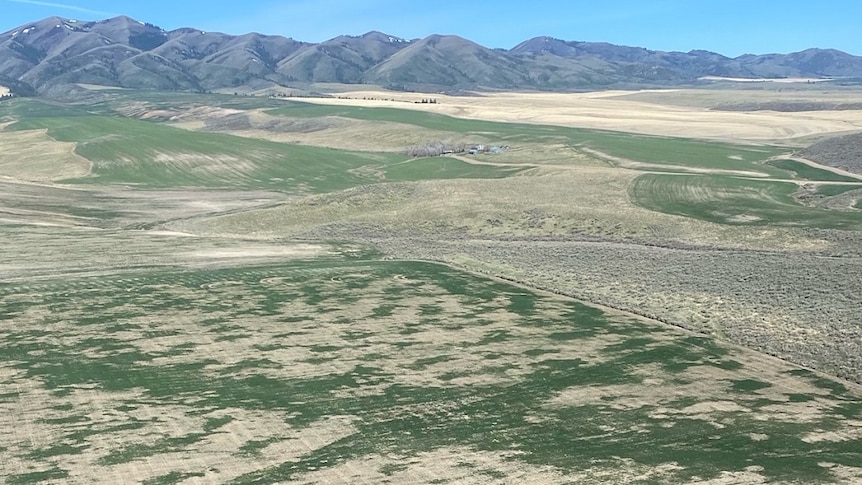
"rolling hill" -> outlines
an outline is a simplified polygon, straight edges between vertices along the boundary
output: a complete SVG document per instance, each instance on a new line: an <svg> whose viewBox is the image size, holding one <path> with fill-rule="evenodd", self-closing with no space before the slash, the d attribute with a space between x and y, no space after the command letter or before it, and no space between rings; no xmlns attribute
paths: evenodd
<svg viewBox="0 0 862 485"><path fill-rule="evenodd" d="M753 78L786 77L862 77L862 58L831 49L812 49L790 54L744 55L734 59L709 51L668 52L596 42L566 41L549 37L536 37L509 49L491 49L457 36L432 35L423 39L407 40L376 31L359 36L342 36L317 44L255 33L236 36L185 28L170 31L124 16L87 23L53 16L0 34L0 80L20 94L63 92L60 86L84 83L132 88L199 91L246 86L283 86L300 87L309 83L365 83L406 90L513 89L567 90L630 85L667 85L692 84L705 75Z"/></svg>

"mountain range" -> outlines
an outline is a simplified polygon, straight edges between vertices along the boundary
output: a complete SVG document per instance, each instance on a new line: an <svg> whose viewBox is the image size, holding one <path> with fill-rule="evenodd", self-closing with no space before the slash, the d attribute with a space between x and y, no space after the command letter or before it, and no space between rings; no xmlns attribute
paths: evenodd
<svg viewBox="0 0 862 485"><path fill-rule="evenodd" d="M733 59L710 51L668 52L593 42L566 41L549 37L532 38L508 50L488 48L456 35L432 35L422 39L408 40L374 31L360 36L342 36L320 43L301 42L290 38L252 33L237 36L186 28L169 31L123 16L101 21L89 22L53 17L30 23L0 34L0 83L21 94L47 94L69 84L81 83L147 89L201 91L230 88L302 87L314 83L374 84L397 90L495 90L508 89L569 90L640 85L675 85L696 83L700 77L782 78L787 77L836 78L862 77L862 58L832 49L812 49L790 54L744 55Z"/></svg>

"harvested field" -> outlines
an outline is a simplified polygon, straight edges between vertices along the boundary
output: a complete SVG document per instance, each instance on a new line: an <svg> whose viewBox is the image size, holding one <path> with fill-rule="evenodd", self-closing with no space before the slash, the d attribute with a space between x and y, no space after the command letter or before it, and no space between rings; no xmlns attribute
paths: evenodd
<svg viewBox="0 0 862 485"><path fill-rule="evenodd" d="M18 180L45 182L86 176L89 172L91 164L88 160L74 153L75 144L56 141L49 137L44 130L33 130L25 132L4 132L0 138L0 177ZM0 125L0 131L4 126Z"/></svg>
<svg viewBox="0 0 862 485"><path fill-rule="evenodd" d="M390 93L363 91L344 93L338 98L324 98L307 100L319 104L346 106L384 107L440 113L460 118L555 125L596 129L605 129L665 136L744 141L790 141L800 137L862 129L862 110L820 111L789 113L756 111L746 112L717 111L691 106L673 106L674 102L651 103L628 97L632 92L616 91L562 94L552 93L488 93L475 97L457 97L420 94L399 94L396 101L387 101L395 96ZM430 96L439 98L438 104L416 104L411 101ZM661 95L669 91L673 97L679 96L677 90L658 91ZM699 95L702 90L692 92Z"/></svg>
<svg viewBox="0 0 862 485"><path fill-rule="evenodd" d="M858 87L843 87L827 85L796 85L796 86L760 84L750 86L729 88L725 86L713 86L697 89L646 90L624 93L619 96L632 101L646 102L654 104L715 109L726 109L730 107L749 105L753 108L764 105L782 105L794 106L803 103L813 104L819 107L850 105L859 103L862 92Z"/></svg>

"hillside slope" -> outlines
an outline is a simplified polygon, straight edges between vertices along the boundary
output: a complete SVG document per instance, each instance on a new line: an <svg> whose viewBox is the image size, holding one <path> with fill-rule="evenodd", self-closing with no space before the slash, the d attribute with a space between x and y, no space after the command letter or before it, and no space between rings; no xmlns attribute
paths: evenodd
<svg viewBox="0 0 862 485"><path fill-rule="evenodd" d="M0 34L0 79L21 94L36 92L45 93L67 84L84 83L133 88L203 91L244 86L299 86L312 83L369 83L397 89L457 90L462 89L522 89L567 90L614 86L692 84L705 75L755 78L778 77L862 77L862 58L831 49L812 49L790 54L746 55L734 59L709 51L669 52L594 42L566 41L543 36L525 41L511 49L491 49L461 37L436 35L410 41L376 31L359 36L342 36L317 44L255 33L236 36L188 28L166 31L156 26L123 16L89 23L52 16Z"/></svg>
<svg viewBox="0 0 862 485"><path fill-rule="evenodd" d="M836 137L821 141L799 152L800 155L806 158L819 163L862 175L862 133L857 133Z"/></svg>

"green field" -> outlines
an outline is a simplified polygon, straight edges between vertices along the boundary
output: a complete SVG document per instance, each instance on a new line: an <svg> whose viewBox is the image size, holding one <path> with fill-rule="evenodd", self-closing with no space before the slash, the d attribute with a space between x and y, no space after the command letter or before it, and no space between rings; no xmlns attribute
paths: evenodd
<svg viewBox="0 0 862 485"><path fill-rule="evenodd" d="M783 170L791 172L797 177L802 179L820 181L857 182L862 181L860 178L849 177L826 170L816 168L801 162L793 160L776 160L769 164Z"/></svg>
<svg viewBox="0 0 862 485"><path fill-rule="evenodd" d="M645 483L674 483L755 469L764 479L815 482L834 478L822 463L857 466L862 435L847 428L847 421L862 412L862 406L843 386L785 365L765 364L750 354L653 324L428 263L334 260L208 271L137 271L104 278L83 278L0 287L4 317L17 325L1 328L4 345L0 405L17 411L3 414L4 426L25 431L0 437L0 462L9 483L28 483L43 478L81 482L118 479L173 483L178 477L197 477L237 484L335 480L346 466L361 480L405 479L420 465L440 481L511 476L512 471L562 481L576 479L584 469L618 482L646 473ZM429 457L450 455L448 460L425 462Z"/></svg>
<svg viewBox="0 0 862 485"><path fill-rule="evenodd" d="M606 131L587 130L544 125L493 122L455 118L438 114L388 108L370 108L318 105L296 102L292 102L288 107L268 110L269 114L291 117L315 117L336 116L374 121L385 121L419 126L431 130L483 134L510 143L530 141L565 142L574 145L582 145L619 157L623 157L649 163L683 165L701 168L724 170L756 170L774 176L783 176L787 174L763 164L754 163L781 152L777 147L756 147L674 138L626 134Z"/></svg>
<svg viewBox="0 0 862 485"><path fill-rule="evenodd" d="M821 228L858 229L862 226L862 212L834 211L803 206L793 199L793 194L799 189L795 184L720 176L667 175L651 174L639 177L630 188L632 200L649 209L724 224L757 225L782 225Z"/></svg>
<svg viewBox="0 0 862 485"><path fill-rule="evenodd" d="M408 110L325 106L256 97L106 90L75 106L18 98L0 106L0 311L0 483L513 483L848 483L862 480L862 403L858 386L822 374L862 381L857 297L862 256L860 181L788 159L781 147L744 145L538 125L468 120ZM339 136L345 125L356 140L384 125L421 144L442 134L512 146L505 154L410 159L394 150L341 150L299 141L300 132L211 132L193 123L172 126L170 118L200 109L214 117L239 113L260 120L326 118L307 141ZM27 152L32 139L80 165L75 178L19 179L10 154Z"/></svg>
<svg viewBox="0 0 862 485"><path fill-rule="evenodd" d="M816 194L826 197L832 197L844 194L851 191L856 190L860 190L861 187L858 185L819 185L816 190Z"/></svg>
<svg viewBox="0 0 862 485"><path fill-rule="evenodd" d="M353 152L249 139L225 134L191 132L152 122L108 116L40 117L25 118L12 125L9 130L47 129L50 136L59 141L78 143L76 152L94 163L92 174L87 177L66 182L131 185L146 188L234 188L279 190L293 192L330 192L372 182L473 177L495 178L510 175L519 170L472 165L453 159L447 159L444 164L432 166L424 160L404 164L406 156L389 153Z"/></svg>

